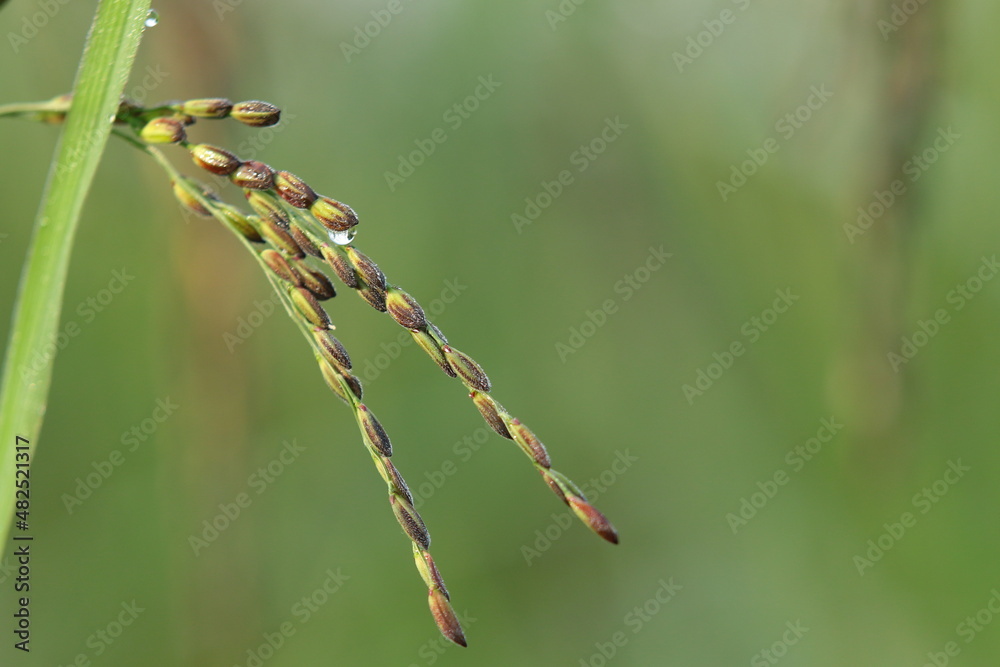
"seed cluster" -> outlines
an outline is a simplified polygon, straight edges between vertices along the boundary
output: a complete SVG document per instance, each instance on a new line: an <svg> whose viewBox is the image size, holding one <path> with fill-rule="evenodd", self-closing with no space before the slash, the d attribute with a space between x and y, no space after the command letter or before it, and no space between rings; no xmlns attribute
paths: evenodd
<svg viewBox="0 0 1000 667"><path fill-rule="evenodd" d="M428 589L428 601L433 617L444 636L463 647L467 644L443 579L429 551L431 539L406 482L391 461L393 447L385 429L362 399L363 391L344 345L331 333L335 328L321 303L337 293L323 269L327 269L375 309L386 313L405 329L445 374L461 381L486 422L499 436L514 441L531 461L551 490L592 530L611 543L618 543L618 534L605 516L590 504L578 486L551 466L550 456L539 438L491 396L491 382L483 369L473 358L450 345L413 296L388 281L380 267L351 243L359 218L348 205L317 193L304 180L287 171L276 171L260 161L244 160L224 148L188 142L187 129L197 119L231 118L254 127L273 125L280 120L280 110L269 103L253 101L234 104L226 99L197 99L144 108L127 101L121 104L116 121L130 126L145 144L176 144L187 150L196 165L241 189L252 214L245 214L192 180L172 172L174 194L184 206L198 215L215 217L245 239L284 300L291 315L309 339L325 383L352 409L365 445L388 489L390 506L405 534L410 538L417 567ZM155 148L145 148L156 156Z"/></svg>

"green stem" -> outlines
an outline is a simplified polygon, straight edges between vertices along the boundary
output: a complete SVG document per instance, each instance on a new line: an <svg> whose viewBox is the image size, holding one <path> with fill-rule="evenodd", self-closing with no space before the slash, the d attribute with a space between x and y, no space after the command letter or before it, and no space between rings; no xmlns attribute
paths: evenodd
<svg viewBox="0 0 1000 667"><path fill-rule="evenodd" d="M0 553L8 546L15 505L15 448L18 437L28 440L33 455L43 421L52 374L51 344L57 334L69 260L80 213L111 128L111 123L129 75L149 10L150 0L101 0L88 36L74 88L74 96L42 200L17 297L0 394ZM15 105L5 109L8 113L18 111ZM38 112L21 105L25 112Z"/></svg>
<svg viewBox="0 0 1000 667"><path fill-rule="evenodd" d="M32 114L41 117L47 116L56 117L64 116L68 112L70 105L70 99L63 97L44 102L26 103L17 103L4 105L0 105L0 117L14 117Z"/></svg>

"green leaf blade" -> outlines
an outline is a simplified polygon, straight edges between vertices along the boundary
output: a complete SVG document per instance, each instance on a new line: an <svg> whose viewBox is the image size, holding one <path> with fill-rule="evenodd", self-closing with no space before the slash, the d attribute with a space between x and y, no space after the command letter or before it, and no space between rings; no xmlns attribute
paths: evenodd
<svg viewBox="0 0 1000 667"><path fill-rule="evenodd" d="M52 374L53 359L38 363L38 355L54 338L58 329L69 260L80 214L106 143L118 104L131 70L150 7L150 0L101 0L87 40L74 88L74 97L52 164L18 291L4 366L0 405L0 533L0 554L7 548L14 513L15 449L17 435L28 440L33 454L42 425Z"/></svg>

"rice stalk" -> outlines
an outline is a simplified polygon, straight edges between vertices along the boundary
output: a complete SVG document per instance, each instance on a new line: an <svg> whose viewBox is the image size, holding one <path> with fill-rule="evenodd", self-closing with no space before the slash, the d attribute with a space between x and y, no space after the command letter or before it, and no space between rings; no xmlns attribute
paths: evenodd
<svg viewBox="0 0 1000 667"><path fill-rule="evenodd" d="M445 374L460 381L487 424L500 436L513 441L524 452L548 486L590 529L611 543L618 544L618 533L605 516L590 504L580 488L552 466L549 454L538 437L491 396L492 385L485 371L472 357L452 346L413 296L388 280L379 266L352 243L359 218L349 205L320 194L299 177L255 160L244 161L227 149L188 141L188 128L199 119L233 119L252 127L267 127L280 121L280 109L261 100L235 103L219 97L166 103L147 108L123 99L116 114L114 133L154 159L166 172L177 200L195 214L213 218L231 230L259 265L289 315L311 347L325 383L351 409L366 449L387 487L390 507L412 546L416 566L428 590L428 603L434 619L445 638L466 647L466 640L443 579L429 549L430 533L414 506L414 497L391 459L393 448L389 435L363 400L361 381L351 373L352 364L345 346L332 334L336 327L321 303L337 295L326 269L379 312L385 312L406 330ZM227 203L194 180L180 174L157 146L173 144L185 149L198 167L239 187L252 214ZM64 120L70 101L63 95L43 104L20 106L22 114L48 123Z"/></svg>

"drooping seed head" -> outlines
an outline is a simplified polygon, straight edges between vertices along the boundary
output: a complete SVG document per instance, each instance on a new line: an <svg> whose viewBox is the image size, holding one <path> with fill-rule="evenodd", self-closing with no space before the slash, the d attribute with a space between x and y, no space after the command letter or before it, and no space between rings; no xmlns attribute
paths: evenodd
<svg viewBox="0 0 1000 667"><path fill-rule="evenodd" d="M274 183L273 176L273 172L269 166L259 161L250 160L242 163L235 171L230 174L230 178L233 183L239 187L254 190L268 190L273 188Z"/></svg>
<svg viewBox="0 0 1000 667"><path fill-rule="evenodd" d="M475 389L484 392L490 392L491 385L488 377L480 366L469 356L445 344L442 349L449 364L466 385L471 389Z"/></svg>
<svg viewBox="0 0 1000 667"><path fill-rule="evenodd" d="M348 230L358 224L358 217L351 207L328 197L321 197L313 201L309 209L312 214L322 225L331 230L341 232Z"/></svg>
<svg viewBox="0 0 1000 667"><path fill-rule="evenodd" d="M390 287L386 292L386 304L387 312L403 327L412 330L422 330L426 328L427 321L423 310L417 301L407 293L395 287Z"/></svg>
<svg viewBox="0 0 1000 667"><path fill-rule="evenodd" d="M186 140L186 134L183 123L176 119L164 117L160 117L150 121L141 129L140 135L144 142L155 144L166 144L180 142Z"/></svg>
<svg viewBox="0 0 1000 667"><path fill-rule="evenodd" d="M290 225L290 220L278 201L269 193L253 190L245 190L245 196L248 203L261 218L268 219L275 223L284 230L288 230Z"/></svg>
<svg viewBox="0 0 1000 667"><path fill-rule="evenodd" d="M440 631L449 640L463 647L467 647L467 642L459 621L446 596L439 590L431 587L428 600L431 612Z"/></svg>
<svg viewBox="0 0 1000 667"><path fill-rule="evenodd" d="M346 251L349 259L357 272L365 282L374 289L384 294L386 289L386 282L384 274L372 260L352 246L346 246Z"/></svg>
<svg viewBox="0 0 1000 667"><path fill-rule="evenodd" d="M392 447L389 437L380 423L365 405L362 404L358 406L358 417L366 438L367 443L382 456L391 457L392 453Z"/></svg>
<svg viewBox="0 0 1000 667"><path fill-rule="evenodd" d="M279 195L293 207L301 209L307 209L316 201L317 195L307 183L298 177L286 171L280 171L275 174L275 188Z"/></svg>
<svg viewBox="0 0 1000 667"><path fill-rule="evenodd" d="M198 99L188 100L181 103L178 108L181 112L192 116L204 118L223 118L229 115L233 105L230 100L222 98L206 98L204 99Z"/></svg>
<svg viewBox="0 0 1000 667"><path fill-rule="evenodd" d="M286 260L278 251L269 248L264 250L260 253L261 258L272 271L276 275L281 279L293 285L300 286L301 282L296 274Z"/></svg>
<svg viewBox="0 0 1000 667"><path fill-rule="evenodd" d="M290 256L301 259L306 256L291 236L270 219L262 218L254 218L259 221L258 227L261 234L266 240L278 249Z"/></svg>
<svg viewBox="0 0 1000 667"><path fill-rule="evenodd" d="M263 127L275 125L280 121L280 109L271 104L261 101L245 101L233 105L229 115L236 120L249 126L256 127Z"/></svg>
<svg viewBox="0 0 1000 667"><path fill-rule="evenodd" d="M172 184L173 193L178 200L184 207L200 216L211 217L211 212L202 205L189 189L191 186L175 180Z"/></svg>
<svg viewBox="0 0 1000 667"><path fill-rule="evenodd" d="M357 289L359 284L357 275L353 267L341 251L328 245L323 245L320 249L323 258L346 286L352 289Z"/></svg>
<svg viewBox="0 0 1000 667"><path fill-rule="evenodd" d="M329 330L321 329L314 329L313 334L319 346L320 350L328 361L342 369L349 370L352 366L350 358L346 349L342 344Z"/></svg>
<svg viewBox="0 0 1000 667"><path fill-rule="evenodd" d="M425 550L430 546L431 538L422 519L418 513L406 499L395 493L391 493L389 498L393 511L405 533L409 536L412 541Z"/></svg>
<svg viewBox="0 0 1000 667"><path fill-rule="evenodd" d="M456 377L456 373L448 363L446 358L435 338L425 331L414 330L410 332L414 339L420 346L438 365L445 373L451 377Z"/></svg>
<svg viewBox="0 0 1000 667"><path fill-rule="evenodd" d="M324 328L329 328L330 324L330 320L328 315L325 310L321 307L313 294L308 290L302 287L295 287L288 292L291 300L301 315L310 323L317 327Z"/></svg>
<svg viewBox="0 0 1000 667"><path fill-rule="evenodd" d="M505 412L502 406L488 394L474 390L470 392L470 397L486 421L495 432L501 436L510 439L514 439L500 415ZM547 468L551 466L543 466Z"/></svg>
<svg viewBox="0 0 1000 667"><path fill-rule="evenodd" d="M206 144L198 144L189 148L193 160L199 167L218 175L228 176L240 167L241 163L238 157L232 153L224 149Z"/></svg>
<svg viewBox="0 0 1000 667"><path fill-rule="evenodd" d="M309 234L293 221L289 226L288 230L290 234L295 240L298 245L308 254L318 258L322 257L319 249L313 241Z"/></svg>
<svg viewBox="0 0 1000 667"><path fill-rule="evenodd" d="M219 204L217 207L226 219L232 228L242 235L246 239L254 243L263 243L264 241L259 232L241 212L233 206L226 204Z"/></svg>
<svg viewBox="0 0 1000 667"><path fill-rule="evenodd" d="M587 502L579 498L572 496L568 496L568 501L571 508L576 515L596 533L604 539L614 544L619 544L619 539L618 534L616 530L605 516L595 508Z"/></svg>
<svg viewBox="0 0 1000 667"><path fill-rule="evenodd" d="M508 429L516 443L521 447L523 451L535 461L535 463L546 469L551 468L551 462L548 454L544 446L539 439L535 436L533 432L516 419L511 419L509 423Z"/></svg>

